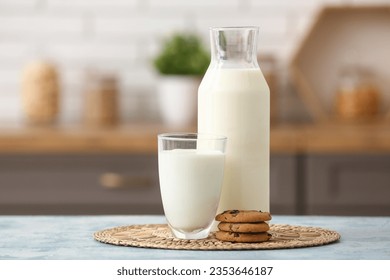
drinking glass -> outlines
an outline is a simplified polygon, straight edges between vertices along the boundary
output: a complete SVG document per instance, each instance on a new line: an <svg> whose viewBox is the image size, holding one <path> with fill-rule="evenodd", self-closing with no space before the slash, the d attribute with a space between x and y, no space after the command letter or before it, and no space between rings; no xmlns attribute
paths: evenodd
<svg viewBox="0 0 390 280"><path fill-rule="evenodd" d="M181 239L198 239L207 238L216 214L220 197L224 171L225 151L227 139L225 136L212 135L192 133L166 133L158 135L158 161L160 188L164 211L168 224L174 236Z"/></svg>

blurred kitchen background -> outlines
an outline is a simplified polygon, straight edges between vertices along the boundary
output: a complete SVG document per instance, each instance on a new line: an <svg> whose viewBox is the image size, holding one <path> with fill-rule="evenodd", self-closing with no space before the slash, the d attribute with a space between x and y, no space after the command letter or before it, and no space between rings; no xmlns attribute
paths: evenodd
<svg viewBox="0 0 390 280"><path fill-rule="evenodd" d="M196 116L188 124L179 121L168 124L160 108L159 86L163 77L154 63L164 49L164 44L176 34L195 34L208 52L209 48L208 27L253 25L261 27L258 45L259 64L271 88L272 112L271 143L271 211L276 214L390 215L390 47L390 0L200 0L196 1L156 0L0 0L0 214L161 214L162 210L158 185L156 136L159 132L177 130L196 130Z"/></svg>

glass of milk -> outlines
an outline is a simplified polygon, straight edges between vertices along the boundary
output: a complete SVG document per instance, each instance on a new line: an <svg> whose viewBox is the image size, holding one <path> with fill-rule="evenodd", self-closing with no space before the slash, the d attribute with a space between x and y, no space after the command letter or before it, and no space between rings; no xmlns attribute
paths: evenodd
<svg viewBox="0 0 390 280"><path fill-rule="evenodd" d="M198 239L207 238L216 214L219 202L224 172L225 150L227 139L225 136L191 133L167 133L158 135L158 161L160 188L164 211L168 224L174 236L181 239Z"/></svg>

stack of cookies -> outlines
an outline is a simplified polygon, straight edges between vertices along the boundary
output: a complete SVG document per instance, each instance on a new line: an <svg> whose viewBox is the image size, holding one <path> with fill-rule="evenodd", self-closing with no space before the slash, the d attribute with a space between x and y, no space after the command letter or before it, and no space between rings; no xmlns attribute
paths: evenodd
<svg viewBox="0 0 390 280"><path fill-rule="evenodd" d="M222 213L217 215L215 219L220 222L218 225L219 232L218 230L215 235L217 239L222 241L237 242L243 242L247 243L254 242L262 242L267 241L271 238L271 234L267 232L270 228L267 222L272 218L269 212L264 212L253 210L227 210Z"/></svg>

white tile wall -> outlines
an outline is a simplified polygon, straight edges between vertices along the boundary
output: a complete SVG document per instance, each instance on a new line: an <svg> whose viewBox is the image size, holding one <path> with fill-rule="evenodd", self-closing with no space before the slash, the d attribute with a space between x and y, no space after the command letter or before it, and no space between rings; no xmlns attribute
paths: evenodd
<svg viewBox="0 0 390 280"><path fill-rule="evenodd" d="M84 12L86 11L91 12L109 11L116 12L125 10L127 12L131 12L138 7L140 1L136 0L47 0L47 9L52 10L56 9L58 10L78 12Z"/></svg>
<svg viewBox="0 0 390 280"><path fill-rule="evenodd" d="M62 18L57 16L46 13L39 13L31 15L24 14L24 15L15 14L11 15L3 15L0 19L0 32L5 38L14 39L47 39L47 36L53 36L56 38L73 35L78 36L81 34L83 25L83 19L75 16Z"/></svg>
<svg viewBox="0 0 390 280"><path fill-rule="evenodd" d="M62 79L61 118L62 122L78 122L81 116L83 75L85 68L93 66L116 72L121 82L121 100L122 120L127 121L143 119L156 120L158 115L154 93L155 84L157 76L151 64L152 57L158 52L160 41L166 36L177 30L192 30L200 34L208 47L208 30L209 26L236 25L260 25L259 53L274 55L278 60L283 80L279 106L282 112L282 117L298 119L303 116L301 105L294 95L290 93L285 67L294 49L322 5L331 4L372 4L373 2L390 4L390 0L371 1L367 0L198 0L187 1L179 0L0 0L0 122L20 122L23 118L20 103L20 78L21 70L27 61L36 57L52 59L57 65Z"/></svg>

